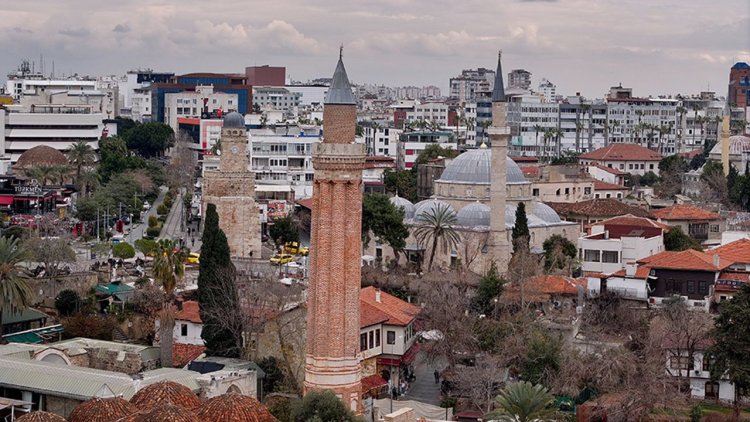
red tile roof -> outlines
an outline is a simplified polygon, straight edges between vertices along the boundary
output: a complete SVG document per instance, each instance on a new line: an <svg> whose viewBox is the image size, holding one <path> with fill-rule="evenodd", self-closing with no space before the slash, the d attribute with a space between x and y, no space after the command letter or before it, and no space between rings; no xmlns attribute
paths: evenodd
<svg viewBox="0 0 750 422"><path fill-rule="evenodd" d="M595 225L605 225L605 229L607 225L639 227L644 227L659 228L663 230L668 231L671 227L665 224L657 222L648 218L638 217L631 214L625 214L627 215L618 216L594 223L590 224L585 228L589 229Z"/></svg>
<svg viewBox="0 0 750 422"><path fill-rule="evenodd" d="M376 301L376 292L379 290L372 286L360 289L360 321L371 321L379 319L381 314L388 318L383 322L390 325L405 326L412 322L419 313L421 309L417 306L404 301L390 294L380 291L380 301Z"/></svg>
<svg viewBox="0 0 750 422"><path fill-rule="evenodd" d="M367 392L375 388L378 388L388 383L382 376L378 374L373 374L375 375L368 376L361 379L362 389L363 392Z"/></svg>
<svg viewBox="0 0 750 422"><path fill-rule="evenodd" d="M149 411L164 404L168 404L184 408L190 410L194 410L201 406L201 400L187 387L174 381L161 381L149 385L137 392L130 400L131 404L141 411Z"/></svg>
<svg viewBox="0 0 750 422"><path fill-rule="evenodd" d="M644 147L635 144L623 143L614 143L607 146L581 155L578 159L617 161L660 161L663 157L661 154Z"/></svg>
<svg viewBox="0 0 750 422"><path fill-rule="evenodd" d="M680 204L665 208L652 211L652 213L656 218L669 221L696 220L717 220L721 218L721 215L687 204Z"/></svg>
<svg viewBox="0 0 750 422"><path fill-rule="evenodd" d="M750 239L740 239L707 251L709 255L719 254L720 257L737 263L750 264Z"/></svg>
<svg viewBox="0 0 750 422"><path fill-rule="evenodd" d="M564 203L546 202L546 204L553 208L556 212L562 216L573 215L580 215L592 217L611 217L629 214L641 217L651 217L650 213L639 207L626 204L614 198L599 198L575 203Z"/></svg>
<svg viewBox="0 0 750 422"><path fill-rule="evenodd" d="M56 414L42 411L33 411L14 420L17 422L67 422L64 418Z"/></svg>
<svg viewBox="0 0 750 422"><path fill-rule="evenodd" d="M173 366L180 369L203 354L205 350L205 346L179 343L173 343Z"/></svg>
<svg viewBox="0 0 750 422"><path fill-rule="evenodd" d="M227 393L210 399L203 404L197 412L198 420L205 422L279 422L262 403L254 398L237 393Z"/></svg>
<svg viewBox="0 0 750 422"><path fill-rule="evenodd" d="M654 268L703 271L716 272L729 266L733 263L726 259L720 259L718 265L714 265L713 256L703 252L690 249L677 252L666 258L651 260L648 264L649 267Z"/></svg>
<svg viewBox="0 0 750 422"><path fill-rule="evenodd" d="M296 201L296 204L302 207L307 209L312 210L313 201L312 198L307 198L305 199L301 199Z"/></svg>
<svg viewBox="0 0 750 422"><path fill-rule="evenodd" d="M362 328L381 323L388 321L389 318L387 314L383 312L376 307L369 304L361 301L360 304L360 327Z"/></svg>
<svg viewBox="0 0 750 422"><path fill-rule="evenodd" d="M199 303L196 301L185 301L182 305L182 309L176 312L175 320L188 321L198 324L202 323L200 316L199 307Z"/></svg>
<svg viewBox="0 0 750 422"><path fill-rule="evenodd" d="M525 165L527 166L519 166L525 176L529 177L538 178L540 173L540 168L537 166Z"/></svg>
<svg viewBox="0 0 750 422"><path fill-rule="evenodd" d="M578 295L577 286L581 286L586 287L587 280L584 278L575 278L558 275L543 275L530 278L525 281L524 286L525 290L533 295ZM520 286L513 284L506 289L511 297L516 293L520 294Z"/></svg>
<svg viewBox="0 0 750 422"><path fill-rule="evenodd" d="M591 164L589 165L608 172L615 175L625 175L626 173L617 169L598 164Z"/></svg>
<svg viewBox="0 0 750 422"><path fill-rule="evenodd" d="M137 408L125 400L119 397L107 398L101 398L95 397L87 401L81 403L73 409L68 420L71 422L110 422L137 412Z"/></svg>
<svg viewBox="0 0 750 422"><path fill-rule="evenodd" d="M700 148L699 149L695 149L690 151L678 153L675 155L689 159L691 159L695 157L696 156L703 154L704 150Z"/></svg>
<svg viewBox="0 0 750 422"><path fill-rule="evenodd" d="M519 156L514 156L510 157L514 162L519 163L538 163L539 159L537 157Z"/></svg>
<svg viewBox="0 0 750 422"><path fill-rule="evenodd" d="M598 191L607 190L621 190L625 191L630 190L630 189L624 186L619 185L606 182L598 180L594 180L594 190Z"/></svg>

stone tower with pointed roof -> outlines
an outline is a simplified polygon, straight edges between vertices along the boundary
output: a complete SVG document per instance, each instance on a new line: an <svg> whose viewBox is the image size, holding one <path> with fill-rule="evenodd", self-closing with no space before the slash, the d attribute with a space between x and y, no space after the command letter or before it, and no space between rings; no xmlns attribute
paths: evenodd
<svg viewBox="0 0 750 422"><path fill-rule="evenodd" d="M490 198L491 215L490 226L490 237L489 241L490 251L500 272L506 272L510 256L510 251L505 222L507 166L506 162L510 129L506 124L507 108L501 63L501 52L499 52L492 97L492 124L487 131L489 135L491 144L491 165Z"/></svg>
<svg viewBox="0 0 750 422"><path fill-rule="evenodd" d="M349 407L359 415L361 412L361 371L359 351L359 293L361 281L361 250L362 171L366 156L363 144L354 144L356 125L356 105L343 62L340 56L324 105L324 127L323 142L316 144L313 154L314 177L311 234L311 250L309 276L304 391L330 389Z"/></svg>

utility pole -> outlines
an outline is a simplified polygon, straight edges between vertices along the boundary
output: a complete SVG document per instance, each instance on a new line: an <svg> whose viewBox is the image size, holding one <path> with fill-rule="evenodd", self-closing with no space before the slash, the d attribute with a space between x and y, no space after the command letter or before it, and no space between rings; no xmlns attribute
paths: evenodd
<svg viewBox="0 0 750 422"><path fill-rule="evenodd" d="M97 224L96 228L97 232L97 242L101 241L100 240L100 220L99 209L97 206Z"/></svg>

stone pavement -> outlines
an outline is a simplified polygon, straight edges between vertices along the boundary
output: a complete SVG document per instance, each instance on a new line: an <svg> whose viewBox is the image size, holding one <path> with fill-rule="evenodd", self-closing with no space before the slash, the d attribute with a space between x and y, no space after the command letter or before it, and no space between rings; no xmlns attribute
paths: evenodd
<svg viewBox="0 0 750 422"><path fill-rule="evenodd" d="M420 351L415 360L415 372L416 380L409 388L404 396L404 399L418 401L435 405L439 405L441 401L440 384L436 384L434 380L434 369L443 370L445 365L439 363L431 364L426 361L426 355Z"/></svg>

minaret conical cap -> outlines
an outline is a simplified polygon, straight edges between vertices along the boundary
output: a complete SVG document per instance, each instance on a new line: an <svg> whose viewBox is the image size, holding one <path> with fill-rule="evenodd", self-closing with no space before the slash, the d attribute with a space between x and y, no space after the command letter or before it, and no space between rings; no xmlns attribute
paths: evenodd
<svg viewBox="0 0 750 422"><path fill-rule="evenodd" d="M356 104L343 62L342 57L343 45L340 51L340 56L332 80L331 84L323 104L339 104L354 105Z"/></svg>
<svg viewBox="0 0 750 422"><path fill-rule="evenodd" d="M492 97L492 102L506 102L505 97L503 77L501 62L501 58L502 50L498 51L498 60L494 82L494 87Z"/></svg>

